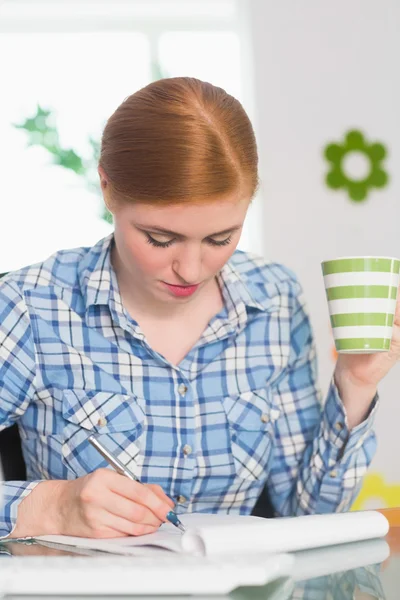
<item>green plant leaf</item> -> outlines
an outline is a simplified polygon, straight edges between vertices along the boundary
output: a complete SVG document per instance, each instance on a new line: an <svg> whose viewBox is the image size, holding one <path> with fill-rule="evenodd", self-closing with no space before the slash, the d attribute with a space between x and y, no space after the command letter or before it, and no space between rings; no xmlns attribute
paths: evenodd
<svg viewBox="0 0 400 600"><path fill-rule="evenodd" d="M64 167L73 171L78 174L84 174L85 171L81 157L77 155L74 150L67 150L59 149L57 153L54 156L54 163Z"/></svg>

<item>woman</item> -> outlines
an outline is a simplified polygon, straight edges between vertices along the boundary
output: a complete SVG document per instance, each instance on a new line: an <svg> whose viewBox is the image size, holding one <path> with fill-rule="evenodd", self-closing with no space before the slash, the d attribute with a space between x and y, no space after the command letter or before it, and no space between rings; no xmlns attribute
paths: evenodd
<svg viewBox="0 0 400 600"><path fill-rule="evenodd" d="M103 133L99 172L104 199L114 217L115 233L92 247L60 251L42 263L9 274L0 285L1 345L0 384L0 423L3 428L19 422L29 482L10 482L5 485L5 504L0 514L1 535L15 537L51 533L98 537L138 535L155 531L173 505L179 514L195 511L250 514L265 485L277 516L346 510L350 506L376 447L372 427L377 402L376 385L400 356L399 309L391 353L376 355L340 355L324 406L317 390L314 343L299 284L289 269L236 250L246 212L258 186L256 142L251 124L240 103L215 85L184 77L155 81L126 99L110 118ZM87 440L93 432L146 484L141 485L112 471Z"/></svg>

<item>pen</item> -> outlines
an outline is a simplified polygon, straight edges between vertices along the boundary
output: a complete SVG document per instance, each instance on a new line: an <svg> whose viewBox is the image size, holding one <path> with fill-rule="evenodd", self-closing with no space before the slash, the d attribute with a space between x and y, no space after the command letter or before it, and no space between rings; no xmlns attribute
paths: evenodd
<svg viewBox="0 0 400 600"><path fill-rule="evenodd" d="M139 483L142 483L134 474L121 463L121 461L106 449L93 434L88 437L89 441L93 446L118 473L126 476L130 479ZM177 527L180 531L185 532L185 528L174 511L170 511L166 516L167 520L172 524Z"/></svg>

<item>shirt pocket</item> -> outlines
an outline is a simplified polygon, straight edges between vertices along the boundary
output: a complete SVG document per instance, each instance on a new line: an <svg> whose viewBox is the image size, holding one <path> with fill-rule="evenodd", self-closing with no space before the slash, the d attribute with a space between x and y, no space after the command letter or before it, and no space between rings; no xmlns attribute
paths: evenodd
<svg viewBox="0 0 400 600"><path fill-rule="evenodd" d="M227 419L232 456L237 476L245 480L256 481L264 478L267 470L272 451L274 434L274 424L281 412L273 405L273 397L270 388L261 388L244 392L238 395L224 397L223 404Z"/></svg>
<svg viewBox="0 0 400 600"><path fill-rule="evenodd" d="M144 409L145 401L133 395L92 390L73 389L75 390L63 390L62 401L62 411L64 420L62 450L62 460L67 469L67 477L71 479L85 475L99 468L108 466L107 462L91 444L88 440L90 435L95 434L98 440L139 478L144 457L147 426L146 414Z"/></svg>

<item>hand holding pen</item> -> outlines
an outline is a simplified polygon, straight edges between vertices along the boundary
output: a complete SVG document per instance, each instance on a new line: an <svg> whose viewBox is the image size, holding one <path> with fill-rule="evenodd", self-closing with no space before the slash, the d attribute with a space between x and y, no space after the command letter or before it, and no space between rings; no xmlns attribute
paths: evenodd
<svg viewBox="0 0 400 600"><path fill-rule="evenodd" d="M174 519L176 527L183 531L185 530L173 511L174 503L158 485L138 483L130 472L123 477L113 469L99 468L92 472L77 478L65 480L47 480L40 482L18 508L18 521L11 535L14 539L49 534L96 538L112 538L142 535L157 532L161 524Z"/></svg>
<svg viewBox="0 0 400 600"><path fill-rule="evenodd" d="M53 534L95 538L114 538L128 536L137 536L156 532L162 523L173 518L174 503L164 492L160 486L152 484L141 484L134 480L132 474L123 477L113 469L100 468L86 475L71 480L50 480L41 482L32 492L33 504L21 503L18 512L19 522L13 532L12 537ZM183 528L178 519L175 526ZM41 528L37 529L36 521L40 522ZM32 522L32 514L38 516Z"/></svg>
<svg viewBox="0 0 400 600"><path fill-rule="evenodd" d="M140 480L128 469L119 460L119 459L110 452L104 446L94 435L90 435L89 441L93 446L107 461L115 470L118 473L127 477L131 480L141 484ZM184 533L185 529L175 512L170 509L166 515L166 519L172 524ZM154 486L148 485L148 487L153 487L153 489L157 494L161 496L161 493L165 498L165 500L173 505L173 503L168 496L166 496L159 486Z"/></svg>

